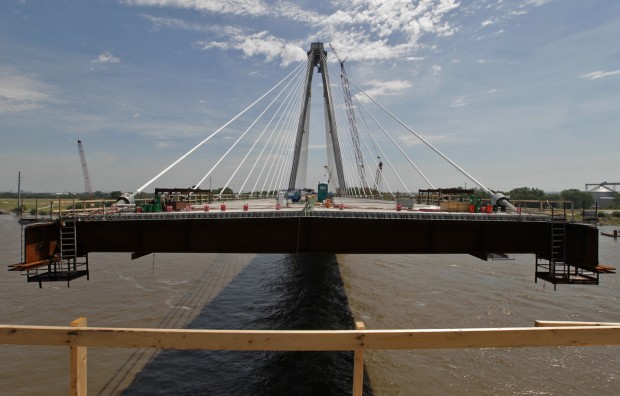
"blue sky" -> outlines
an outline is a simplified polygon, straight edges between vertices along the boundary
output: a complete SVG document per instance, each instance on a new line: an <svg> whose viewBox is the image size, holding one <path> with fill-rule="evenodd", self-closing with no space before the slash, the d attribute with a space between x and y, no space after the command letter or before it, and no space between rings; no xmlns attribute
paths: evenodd
<svg viewBox="0 0 620 396"><path fill-rule="evenodd" d="M22 172L23 188L30 191L84 191L77 140L84 144L93 190L134 191L251 103L297 66L314 40L333 44L346 63L349 78L493 191L526 186L552 191L584 187L584 183L620 182L618 155L620 144L620 2L612 0L427 0L379 2L368 0L312 1L210 0L6 1L0 15L0 191L16 191L18 170ZM205 147L150 187L188 186L196 183L239 131L240 127ZM450 167L435 161L411 135L395 133L396 138L438 188L474 184ZM325 178L322 106L313 104L308 179L311 185ZM213 187L224 185L232 168L229 164L211 175ZM408 183L412 191L428 187L413 177Z"/></svg>

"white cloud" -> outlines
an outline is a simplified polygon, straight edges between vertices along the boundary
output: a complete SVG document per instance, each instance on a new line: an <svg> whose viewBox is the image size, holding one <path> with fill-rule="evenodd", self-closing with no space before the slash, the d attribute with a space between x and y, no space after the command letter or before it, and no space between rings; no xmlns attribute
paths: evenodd
<svg viewBox="0 0 620 396"><path fill-rule="evenodd" d="M11 68L0 66L0 113L10 113L36 109L41 107L44 102L52 100L46 91L50 90L43 84L32 78L22 74Z"/></svg>
<svg viewBox="0 0 620 396"><path fill-rule="evenodd" d="M370 87L364 90L369 97L376 98L380 96L388 96L399 95L403 94L406 90L412 87L412 85L409 81L401 80L384 81L376 80L372 80L367 82ZM362 102L368 102L369 100L364 94L360 93L356 95L356 98Z"/></svg>
<svg viewBox="0 0 620 396"><path fill-rule="evenodd" d="M237 0L233 1L227 0L121 0L121 2L127 5L134 6L164 7L188 9L192 9L204 12L210 12L219 14L242 15L248 15L252 16L265 15L269 12L269 6L260 0Z"/></svg>
<svg viewBox="0 0 620 396"><path fill-rule="evenodd" d="M198 41L196 46L202 49L241 50L247 56L264 56L268 62L281 56L283 65L300 59L302 50L299 43L313 41L332 42L343 57L352 56L357 60L391 60L414 56L420 38L426 35L451 36L458 28L443 20L449 13L460 6L457 0L424 0L416 2L402 1L378 2L374 0L338 0L333 2L333 11L321 13L319 4L307 3L315 9L304 8L290 1L237 0L233 2L224 0L121 0L125 4L131 6L171 8L194 10L209 14L252 17L252 23L245 26L256 26L258 17L264 17L287 20L316 30L307 37L301 37L288 40L278 37L269 31L232 28L243 32L230 35L219 35L215 26L207 27L177 19L145 16L157 28L169 28L200 31L213 31L215 36ZM365 48L365 50L354 52L356 48ZM227 30L232 27L220 27Z"/></svg>
<svg viewBox="0 0 620 396"><path fill-rule="evenodd" d="M433 75L437 75L441 74L442 68L440 65L434 65L431 67L432 73Z"/></svg>
<svg viewBox="0 0 620 396"><path fill-rule="evenodd" d="M210 26L196 23L192 23L176 18L163 17L159 17L147 14L141 14L142 18L148 20L152 25L154 29L174 29L192 31L207 32L215 30Z"/></svg>
<svg viewBox="0 0 620 396"><path fill-rule="evenodd" d="M463 107L467 105L467 103L464 97L461 96L453 101L450 105L450 107L456 108Z"/></svg>
<svg viewBox="0 0 620 396"><path fill-rule="evenodd" d="M267 31L251 34L247 34L243 31L230 28L228 33L231 33L229 41L200 41L193 44L199 48L205 50L214 48L224 50L232 49L241 50L246 57L257 56L264 56L266 61L272 61L277 57L281 58L282 65L286 67L289 63L306 60L307 54L300 46L293 43L288 43L284 40L271 35Z"/></svg>
<svg viewBox="0 0 620 396"><path fill-rule="evenodd" d="M424 143L416 136L412 134L405 134L407 135L398 136L397 138L401 143L404 147L410 147L422 144ZM432 143L446 142L448 140L446 136L440 135L419 135L423 137L427 142Z"/></svg>
<svg viewBox="0 0 620 396"><path fill-rule="evenodd" d="M112 54L112 53L108 51L103 51L97 58L92 61L94 63L119 63L120 59Z"/></svg>
<svg viewBox="0 0 620 396"><path fill-rule="evenodd" d="M597 71L585 74L580 77L586 79L590 80L594 80L613 76L620 75L620 70L615 70L613 71Z"/></svg>
<svg viewBox="0 0 620 396"><path fill-rule="evenodd" d="M527 0L524 4L526 5L524 6L528 6L539 7L552 1L554 0Z"/></svg>
<svg viewBox="0 0 620 396"><path fill-rule="evenodd" d="M160 140L155 141L153 147L160 150L165 149L169 149L177 147L177 142L176 144L173 140L169 140L167 139L163 138Z"/></svg>

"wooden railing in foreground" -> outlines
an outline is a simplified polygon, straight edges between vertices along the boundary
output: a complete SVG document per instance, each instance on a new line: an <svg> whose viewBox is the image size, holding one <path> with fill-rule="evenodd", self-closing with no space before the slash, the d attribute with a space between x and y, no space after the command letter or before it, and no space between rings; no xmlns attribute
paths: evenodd
<svg viewBox="0 0 620 396"><path fill-rule="evenodd" d="M554 346L620 346L620 323L578 322L559 322L537 321L535 327L506 328L402 330L365 330L362 322L356 322L356 330L315 331L297 330L280 331L274 330L197 330L175 329L107 328L87 327L86 318L79 318L67 326L42 326L0 325L0 344L55 346L70 347L71 365L70 394L75 395L86 395L87 389L86 371L87 367L87 347L180 349L267 351L355 351L353 395L362 395L363 371L363 353L367 350L481 348L545 347Z"/></svg>

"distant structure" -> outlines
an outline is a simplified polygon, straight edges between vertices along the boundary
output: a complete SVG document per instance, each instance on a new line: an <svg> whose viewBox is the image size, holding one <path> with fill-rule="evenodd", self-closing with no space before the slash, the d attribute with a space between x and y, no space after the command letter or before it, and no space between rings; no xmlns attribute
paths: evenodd
<svg viewBox="0 0 620 396"><path fill-rule="evenodd" d="M92 189L90 181L90 177L89 175L84 152L81 140L78 140L78 145L81 162L82 169L84 180L84 188L85 192L88 196L90 199L92 196Z"/></svg>
<svg viewBox="0 0 620 396"><path fill-rule="evenodd" d="M601 182L603 183L589 184L585 184L585 190L591 194L599 208L604 209L609 208L613 202L617 194L615 187L620 185L620 183L616 182L615 183ZM607 186L614 186L614 189L611 188Z"/></svg>
<svg viewBox="0 0 620 396"><path fill-rule="evenodd" d="M383 164L380 157L376 157L379 161L375 176L375 181L374 183L378 193L380 193L381 189L382 170Z"/></svg>
<svg viewBox="0 0 620 396"><path fill-rule="evenodd" d="M352 101L352 96L350 90L349 83L345 68L343 63L349 58L342 59L338 56L334 47L330 44L341 67L341 77L344 97L347 110L347 115L354 149L355 159L361 184L362 195L370 194L370 190L366 178L363 158L359 141L359 135L356 123L354 107Z"/></svg>

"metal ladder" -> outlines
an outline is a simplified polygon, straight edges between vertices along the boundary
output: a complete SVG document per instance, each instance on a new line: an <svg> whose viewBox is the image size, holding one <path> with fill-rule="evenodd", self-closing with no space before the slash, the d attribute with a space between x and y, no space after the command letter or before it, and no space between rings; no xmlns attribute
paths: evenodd
<svg viewBox="0 0 620 396"><path fill-rule="evenodd" d="M539 279L552 283L555 291L558 284L571 284L594 285L599 283L599 272L590 268L581 267L566 262L566 230L567 224L565 219L555 218L550 221L550 245L548 254L542 255L536 255L536 267L535 282Z"/></svg>
<svg viewBox="0 0 620 396"><path fill-rule="evenodd" d="M76 226L76 221L74 220L69 222L62 221L60 231L60 255L61 259L60 261L61 271L67 270L68 271L77 269L77 249Z"/></svg>
<svg viewBox="0 0 620 396"><path fill-rule="evenodd" d="M550 239L549 254L544 256L536 255L535 274L535 283L539 279L552 283L555 291L558 283L570 283L570 267L565 262L565 247L566 225L564 219L553 218L550 222Z"/></svg>
<svg viewBox="0 0 620 396"><path fill-rule="evenodd" d="M563 219L560 221L551 221L551 245L550 250L551 254L550 259L550 268L553 278L568 279L570 276L570 267L565 264L565 246L566 224ZM557 287L557 283L554 281L554 291Z"/></svg>

